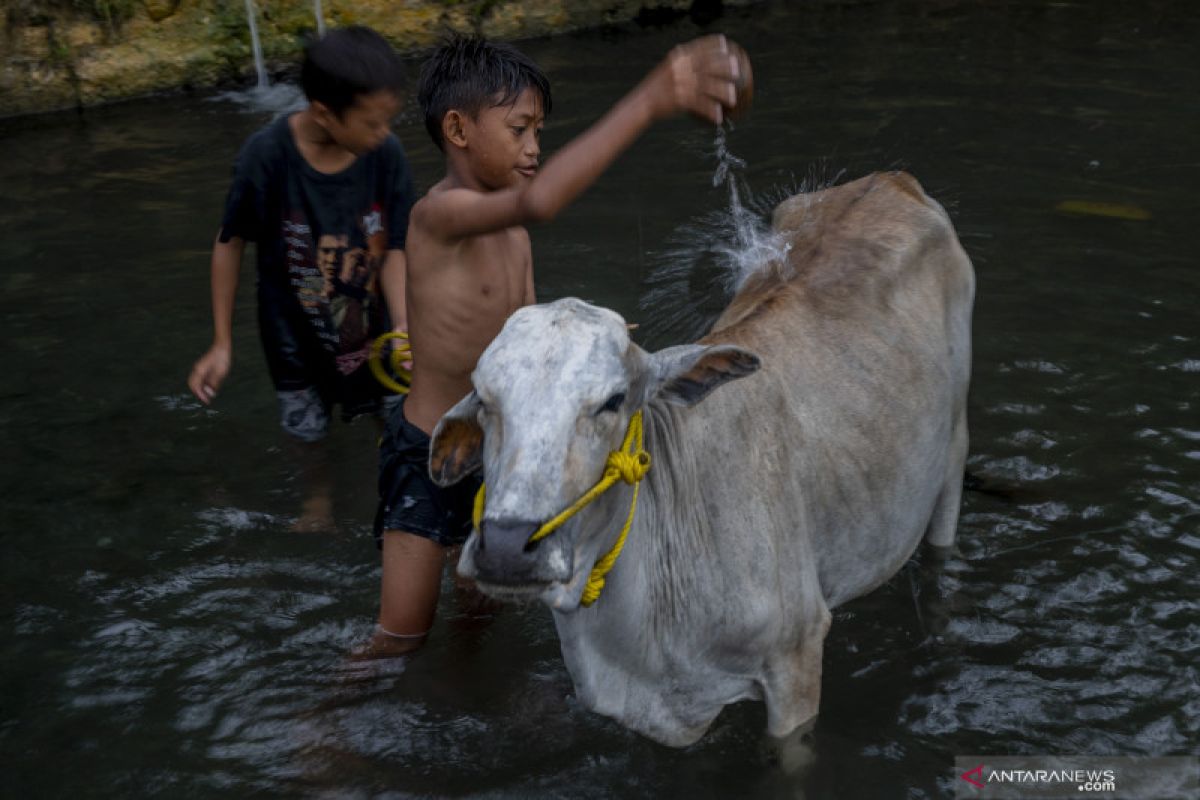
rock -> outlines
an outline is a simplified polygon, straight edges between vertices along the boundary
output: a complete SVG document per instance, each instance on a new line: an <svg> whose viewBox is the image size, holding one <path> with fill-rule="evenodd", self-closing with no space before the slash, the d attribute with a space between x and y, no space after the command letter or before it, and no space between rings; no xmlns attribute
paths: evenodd
<svg viewBox="0 0 1200 800"><path fill-rule="evenodd" d="M175 14L180 4L180 0L141 0L144 8L150 19L155 22L159 22Z"/></svg>

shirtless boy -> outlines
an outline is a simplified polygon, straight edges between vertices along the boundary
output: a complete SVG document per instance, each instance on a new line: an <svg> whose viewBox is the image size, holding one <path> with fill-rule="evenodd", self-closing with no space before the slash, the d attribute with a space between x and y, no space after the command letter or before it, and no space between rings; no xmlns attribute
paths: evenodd
<svg viewBox="0 0 1200 800"><path fill-rule="evenodd" d="M539 168L541 128L552 103L548 79L530 59L507 44L455 38L438 49L423 67L418 95L428 131L445 155L446 175L412 208L407 239L407 307L410 339L414 355L411 390L403 404L393 410L381 444L380 503L375 529L383 554L380 619L370 649L376 655L401 653L419 647L433 624L446 548L463 543L470 532L472 503L478 483L467 480L445 489L434 486L428 473L429 435L442 415L472 390L471 375L478 359L514 310L535 302L529 234L524 225L550 220L587 188L651 123L683 111L720 125L726 110L736 106L739 64L724 36L707 36L676 48L608 113Z"/></svg>

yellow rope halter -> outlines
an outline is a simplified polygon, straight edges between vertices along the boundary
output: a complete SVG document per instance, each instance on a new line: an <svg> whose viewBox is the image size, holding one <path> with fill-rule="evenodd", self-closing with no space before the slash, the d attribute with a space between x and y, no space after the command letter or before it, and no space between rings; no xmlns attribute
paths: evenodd
<svg viewBox="0 0 1200 800"><path fill-rule="evenodd" d="M611 570L623 548L635 514L640 482L650 467L651 461L649 453L643 449L643 433L642 414L640 410L632 414L621 449L609 453L602 478L572 505L542 525L530 536L529 543L534 543L549 535L620 480L634 487L630 510L616 543L593 567L581 598L581 605L591 606L598 598L605 583L605 576ZM473 517L475 529L479 530L486 499L486 485L483 484L476 496Z"/></svg>
<svg viewBox="0 0 1200 800"><path fill-rule="evenodd" d="M412 356L408 333L404 332L389 332L378 336L372 343L368 361L371 372L382 385L396 393L405 394L409 393L409 386L394 379L384 367L382 353L384 347L389 340L396 339L403 340L392 350L389 360L390 370L407 383L411 385L411 371L403 367L403 362L411 360Z"/></svg>

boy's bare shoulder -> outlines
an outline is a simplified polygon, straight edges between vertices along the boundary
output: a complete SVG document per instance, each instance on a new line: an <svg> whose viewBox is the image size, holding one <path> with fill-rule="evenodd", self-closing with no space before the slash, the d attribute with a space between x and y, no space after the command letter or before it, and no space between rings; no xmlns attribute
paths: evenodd
<svg viewBox="0 0 1200 800"><path fill-rule="evenodd" d="M444 179L428 189L426 193L414 204L410 212L410 220L418 222L428 221L431 215L445 213L446 209L457 205L483 193L476 190L456 185L448 178Z"/></svg>
<svg viewBox="0 0 1200 800"><path fill-rule="evenodd" d="M410 210L410 214L415 215L419 213L423 213L428 209L432 202L436 204L437 195L445 191L446 178L432 186L416 201Z"/></svg>
<svg viewBox="0 0 1200 800"><path fill-rule="evenodd" d="M523 229L521 207L522 189L513 187L496 190L480 189L462 185L448 177L431 188L414 206L410 213L410 232L413 228L434 239L446 243L503 236L517 226Z"/></svg>

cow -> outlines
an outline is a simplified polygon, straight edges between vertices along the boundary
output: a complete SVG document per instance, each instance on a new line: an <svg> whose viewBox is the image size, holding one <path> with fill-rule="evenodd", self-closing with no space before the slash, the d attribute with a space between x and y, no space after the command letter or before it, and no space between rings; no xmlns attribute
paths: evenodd
<svg viewBox="0 0 1200 800"><path fill-rule="evenodd" d="M922 539L942 549L954 543L968 441L966 410L974 272L945 211L907 174L894 171L791 197L776 207L771 225L787 251L747 275L709 333L696 342L649 353L631 341L626 323L617 313L571 298L518 310L482 355L472 376L474 390L439 421L432 438L429 472L443 486L482 468L486 483L476 508L478 525L463 548L457 570L496 598L538 598L551 607L566 664L581 704L667 746L697 742L725 705L744 699L766 700L768 734L780 738L814 719L819 709L823 643L831 621L830 610L883 584L909 559ZM599 495L590 491L606 470L617 474Z"/></svg>

